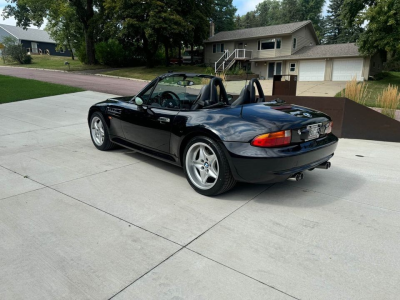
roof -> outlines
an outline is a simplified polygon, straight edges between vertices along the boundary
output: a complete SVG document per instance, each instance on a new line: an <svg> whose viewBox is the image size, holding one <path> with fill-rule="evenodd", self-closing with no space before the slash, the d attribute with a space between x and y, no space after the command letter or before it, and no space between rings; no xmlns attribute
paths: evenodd
<svg viewBox="0 0 400 300"><path fill-rule="evenodd" d="M263 27L249 28L230 31L223 31L216 34L205 41L205 43L212 42L231 40L236 40L261 37L279 35L290 34L307 25L312 23L308 20L306 21L299 22L277 25L267 26Z"/></svg>
<svg viewBox="0 0 400 300"><path fill-rule="evenodd" d="M322 58L345 57L354 57L363 56L359 52L358 47L353 43L347 43L345 44L337 44L323 45L307 46L301 49L292 55L284 56L269 58L255 58L250 60L253 61L279 60L280 60L291 59L289 60L296 59L305 59Z"/></svg>
<svg viewBox="0 0 400 300"><path fill-rule="evenodd" d="M20 40L25 40L37 42L56 43L49 35L46 31L37 29L30 28L24 29L22 27L0 24L0 28L2 28L10 34L16 38Z"/></svg>

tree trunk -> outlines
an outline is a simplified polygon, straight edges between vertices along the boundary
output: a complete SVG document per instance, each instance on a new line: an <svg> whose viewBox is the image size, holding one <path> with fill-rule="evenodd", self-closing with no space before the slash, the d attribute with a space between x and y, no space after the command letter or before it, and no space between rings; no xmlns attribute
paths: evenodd
<svg viewBox="0 0 400 300"><path fill-rule="evenodd" d="M91 65L95 64L95 52L94 45L93 34L89 28L87 29L85 29L85 40L86 48L87 64Z"/></svg>
<svg viewBox="0 0 400 300"><path fill-rule="evenodd" d="M193 44L191 44L191 65L195 64L194 63L194 56L193 49L193 47L194 49Z"/></svg>
<svg viewBox="0 0 400 300"><path fill-rule="evenodd" d="M166 66L169 66L170 62L169 55L169 46L167 42L165 44L164 42L165 54L165 62Z"/></svg>
<svg viewBox="0 0 400 300"><path fill-rule="evenodd" d="M179 46L178 59L178 63L180 67L181 65L181 45L179 42Z"/></svg>
<svg viewBox="0 0 400 300"><path fill-rule="evenodd" d="M86 47L86 52L88 64L91 65L95 64L95 54L93 26L91 23L92 23L94 15L93 0L87 0L86 11L85 37Z"/></svg>

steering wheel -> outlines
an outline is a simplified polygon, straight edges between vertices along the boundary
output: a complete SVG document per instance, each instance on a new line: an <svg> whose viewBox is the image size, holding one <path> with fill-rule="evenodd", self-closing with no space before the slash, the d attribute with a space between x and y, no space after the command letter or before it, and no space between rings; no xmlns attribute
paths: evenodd
<svg viewBox="0 0 400 300"><path fill-rule="evenodd" d="M163 101L161 105L164 107L173 108L177 106L179 107L180 101L180 99L178 95L171 91L165 91L161 94L161 99L162 97ZM174 96L177 100L173 99ZM165 98L167 99L164 99Z"/></svg>

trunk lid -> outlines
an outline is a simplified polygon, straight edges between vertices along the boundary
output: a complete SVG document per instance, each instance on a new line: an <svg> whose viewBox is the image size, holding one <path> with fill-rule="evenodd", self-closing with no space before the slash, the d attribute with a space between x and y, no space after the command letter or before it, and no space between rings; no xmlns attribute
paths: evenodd
<svg viewBox="0 0 400 300"><path fill-rule="evenodd" d="M254 104L243 105L241 117L246 120L251 122L255 122L265 127L266 129L265 133L286 130L292 130L292 138L294 132L303 132L310 129L310 125L319 126L320 128L320 136L324 134L325 130L325 126L327 126L331 120L329 116L319 111L300 106L283 103L258 103Z"/></svg>

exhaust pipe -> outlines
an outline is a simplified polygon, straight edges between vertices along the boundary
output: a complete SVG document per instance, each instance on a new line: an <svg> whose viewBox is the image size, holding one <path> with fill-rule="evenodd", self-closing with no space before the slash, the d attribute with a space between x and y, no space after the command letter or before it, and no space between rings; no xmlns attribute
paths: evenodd
<svg viewBox="0 0 400 300"><path fill-rule="evenodd" d="M302 172L298 172L300 173L297 173L291 176L290 179L294 181L299 181L303 179L304 178L304 174Z"/></svg>
<svg viewBox="0 0 400 300"><path fill-rule="evenodd" d="M330 168L331 166L331 162L326 162L324 163L323 163L315 167L315 168L324 169L326 170Z"/></svg>

